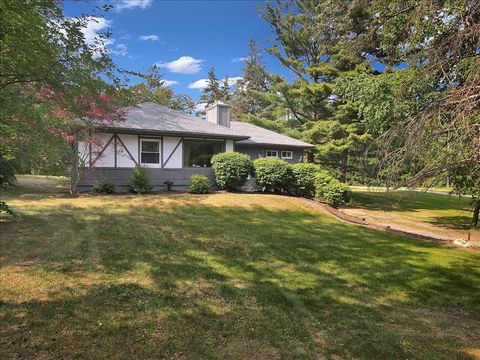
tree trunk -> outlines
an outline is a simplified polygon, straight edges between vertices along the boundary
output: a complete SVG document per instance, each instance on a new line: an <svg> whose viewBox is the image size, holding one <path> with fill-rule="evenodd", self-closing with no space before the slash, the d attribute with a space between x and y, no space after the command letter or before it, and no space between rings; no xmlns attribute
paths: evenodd
<svg viewBox="0 0 480 360"><path fill-rule="evenodd" d="M341 182L346 182L347 178L347 168L348 154L348 150L347 150L343 152L341 162Z"/></svg>
<svg viewBox="0 0 480 360"><path fill-rule="evenodd" d="M71 165L70 184L70 192L71 194L75 194L77 192L77 188L80 177L80 168L78 152L78 144L76 143L72 145L72 161Z"/></svg>
<svg viewBox="0 0 480 360"><path fill-rule="evenodd" d="M475 202L474 200L474 208L472 222L472 227L478 228L476 227L478 227L480 208L480 200L476 200Z"/></svg>

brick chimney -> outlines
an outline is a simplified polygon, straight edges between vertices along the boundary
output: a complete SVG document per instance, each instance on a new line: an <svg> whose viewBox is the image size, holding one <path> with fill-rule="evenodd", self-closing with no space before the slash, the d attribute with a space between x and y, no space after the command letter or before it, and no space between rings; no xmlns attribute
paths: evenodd
<svg viewBox="0 0 480 360"><path fill-rule="evenodd" d="M227 104L218 101L206 108L206 120L221 126L230 127L230 106Z"/></svg>

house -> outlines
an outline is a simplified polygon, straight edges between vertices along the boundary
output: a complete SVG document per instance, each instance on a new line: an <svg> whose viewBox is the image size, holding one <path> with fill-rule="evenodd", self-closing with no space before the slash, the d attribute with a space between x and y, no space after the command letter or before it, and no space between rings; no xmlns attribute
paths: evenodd
<svg viewBox="0 0 480 360"><path fill-rule="evenodd" d="M149 168L149 174L155 190L165 189L165 181L171 181L174 189L185 189L192 174L197 173L203 174L214 180L214 174L209 166L211 156L216 153L235 151L248 154L252 160L262 157L281 158L292 163L306 161L306 153L315 147L311 144L244 122L230 121L230 108L227 104L216 103L206 109L206 121L154 103L144 103L136 107L125 108L125 121L96 129L95 140L88 143L78 142L78 153L80 161L84 164L78 187L79 192L89 190L96 180L108 180L114 182L119 191L127 191L129 187L128 180L132 168L139 165Z"/></svg>

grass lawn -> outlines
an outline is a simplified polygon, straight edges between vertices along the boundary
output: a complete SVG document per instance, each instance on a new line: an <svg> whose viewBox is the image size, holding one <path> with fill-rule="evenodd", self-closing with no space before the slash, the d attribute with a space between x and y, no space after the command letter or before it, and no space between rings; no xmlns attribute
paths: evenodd
<svg viewBox="0 0 480 360"><path fill-rule="evenodd" d="M393 191L387 192L383 189L377 188L371 191L360 187L353 187L352 203L342 211L350 214L374 222L385 225L396 225L403 228L408 228L430 234L437 234L453 238L467 238L469 232L472 240L480 242L480 231L470 227L472 216L469 198L431 193L404 191Z"/></svg>
<svg viewBox="0 0 480 360"><path fill-rule="evenodd" d="M77 359L352 359L472 359L480 357L480 254L462 249L449 248L340 222L311 208L307 203L297 199L272 195L216 194L208 195L94 196L71 199L52 193L31 193L23 191L4 196L19 215L18 220L1 220L0 319L0 358Z"/></svg>

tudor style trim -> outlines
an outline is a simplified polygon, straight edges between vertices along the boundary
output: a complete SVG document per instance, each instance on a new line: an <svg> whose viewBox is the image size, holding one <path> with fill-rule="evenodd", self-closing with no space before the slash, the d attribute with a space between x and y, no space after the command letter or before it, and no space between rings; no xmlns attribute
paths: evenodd
<svg viewBox="0 0 480 360"><path fill-rule="evenodd" d="M137 167L138 163L134 157L128 149L127 147L118 135L119 134L115 134L116 138L117 138L121 145L125 150L130 158L134 163ZM115 160L115 167L117 167L116 162ZM115 153L116 155L116 152Z"/></svg>
<svg viewBox="0 0 480 360"><path fill-rule="evenodd" d="M181 137L179 141L170 154L162 165L162 168L165 167L165 166L171 158L175 152L182 143L184 139L184 137Z"/></svg>
<svg viewBox="0 0 480 360"><path fill-rule="evenodd" d="M101 150L100 152L93 161L93 163L91 162L90 168L91 166L92 168L92 164L93 166L103 154L106 149L110 144L114 138L115 136L115 134L112 134L112 136L106 144Z"/></svg>
<svg viewBox="0 0 480 360"><path fill-rule="evenodd" d="M117 136L118 135L114 134L114 166L116 169L117 165L117 151L118 153L117 146Z"/></svg>

